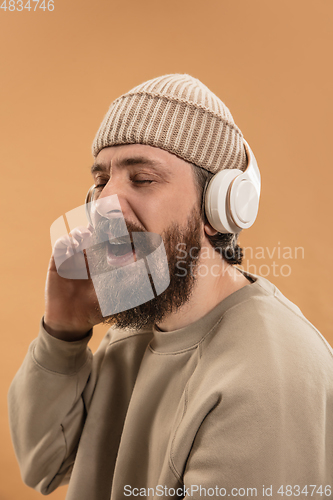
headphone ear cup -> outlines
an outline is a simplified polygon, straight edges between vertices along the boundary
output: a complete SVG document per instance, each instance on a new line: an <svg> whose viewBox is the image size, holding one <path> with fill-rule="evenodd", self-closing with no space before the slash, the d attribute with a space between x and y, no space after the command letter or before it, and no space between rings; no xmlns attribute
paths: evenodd
<svg viewBox="0 0 333 500"><path fill-rule="evenodd" d="M206 216L209 222L214 229L221 233L239 233L242 229L249 228L254 222L258 213L261 184L261 178L259 169L255 158L252 151L247 142L243 139L245 149L248 161L248 166L244 172L238 169L226 169L221 171L214 175L209 184L205 194L205 208Z"/></svg>
<svg viewBox="0 0 333 500"><path fill-rule="evenodd" d="M243 175L237 177L232 183L230 187L229 198L228 196L229 203L230 215L236 225L240 228L239 230L250 227L254 222L258 213L259 203L259 195L253 183Z"/></svg>
<svg viewBox="0 0 333 500"><path fill-rule="evenodd" d="M241 230L234 222L230 215L229 200L229 196L230 188L233 182L238 176L242 174L242 171L238 169L227 169L221 171L214 175L214 176L209 183L205 196L205 211L207 219L214 229L221 233L236 233Z"/></svg>

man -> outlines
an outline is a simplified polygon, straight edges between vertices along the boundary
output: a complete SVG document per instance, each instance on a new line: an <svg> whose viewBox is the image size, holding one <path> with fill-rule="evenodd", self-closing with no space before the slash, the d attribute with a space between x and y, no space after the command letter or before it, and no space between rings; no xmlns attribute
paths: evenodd
<svg viewBox="0 0 333 500"><path fill-rule="evenodd" d="M244 148L242 135L225 105L199 81L187 75L167 75L142 84L113 102L92 144L95 161L92 170L94 182L92 225L72 232L74 245L86 251L86 260L94 263L94 250L86 246L93 233L107 235L98 258L108 268L122 268L126 289L140 290L140 278L126 275L127 264L139 262L125 240L115 241L119 219L124 218L129 234L162 235L170 272L170 286L152 300L103 318L92 281L61 278L52 257L47 277L45 313L38 338L32 343L27 356L10 389L9 400L12 435L24 482L46 495L69 480L67 500L104 500L124 498L191 498L233 496L280 498L286 496L332 497L333 463L333 374L332 351L321 335L287 299L266 279L240 272L233 264L242 262L236 234L218 234L205 216L203 208L204 183L199 180L224 169L246 169L248 159ZM93 357L87 347L93 326L104 320L112 325ZM109 289L104 281L100 287L106 298L117 296L124 283L115 279ZM69 237L58 244L58 249L71 245Z"/></svg>

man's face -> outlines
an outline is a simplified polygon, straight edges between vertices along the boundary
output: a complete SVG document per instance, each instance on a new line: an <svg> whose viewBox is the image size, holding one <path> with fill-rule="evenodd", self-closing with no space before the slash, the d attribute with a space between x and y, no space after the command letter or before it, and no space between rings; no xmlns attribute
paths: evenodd
<svg viewBox="0 0 333 500"><path fill-rule="evenodd" d="M202 239L204 232L200 216L200 205L192 171L191 165L166 151L146 145L123 145L103 149L97 157L92 169L93 176L98 198L97 227L110 234L115 230L120 217L124 218L129 232L144 232L160 234L164 241L170 273L170 285L164 292L148 302L136 307L105 318L109 323L114 323L120 327L140 327L160 320L186 303L192 293L195 282L192 266L197 264ZM120 283L110 284L109 275L101 273L99 287L104 293L104 300L108 300L113 287L123 290L140 290L140 275L128 276ZM130 262L131 254L113 256L112 249L116 248L121 254L121 247L108 246L107 260L104 251L102 261L98 256L99 264L106 272L108 266L117 263L120 267ZM179 274L177 270L177 246L185 243L187 250L186 266L191 267L191 272ZM118 204L109 203L112 195L117 195ZM189 252L191 247L196 247L197 252Z"/></svg>
<svg viewBox="0 0 333 500"><path fill-rule="evenodd" d="M160 234L172 224L176 223L183 227L187 220L189 215L198 205L198 198L190 164L172 154L160 149L145 145L134 144L110 147L102 149L98 155L92 170L95 185L100 192L99 199L112 195L117 194L123 215L126 221L141 227L142 230Z"/></svg>

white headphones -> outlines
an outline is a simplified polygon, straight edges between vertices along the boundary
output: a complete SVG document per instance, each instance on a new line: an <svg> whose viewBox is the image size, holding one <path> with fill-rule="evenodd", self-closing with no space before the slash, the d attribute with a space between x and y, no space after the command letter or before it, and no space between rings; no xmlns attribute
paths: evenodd
<svg viewBox="0 0 333 500"><path fill-rule="evenodd" d="M254 222L258 213L261 183L260 172L254 155L247 142L243 139L248 161L248 166L244 172L238 169L226 169L219 172L210 180L205 195L205 212L208 220L212 227L221 233L238 233L243 229L249 228Z"/></svg>

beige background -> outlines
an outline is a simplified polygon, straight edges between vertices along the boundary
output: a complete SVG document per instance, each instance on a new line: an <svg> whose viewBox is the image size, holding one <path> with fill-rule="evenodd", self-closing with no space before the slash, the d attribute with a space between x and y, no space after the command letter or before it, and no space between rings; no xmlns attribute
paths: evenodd
<svg viewBox="0 0 333 500"><path fill-rule="evenodd" d="M55 12L12 12L0 10L0 104L2 252L1 261L2 348L1 365L1 463L0 500L37 499L40 495L22 484L9 436L6 401L8 387L38 329L39 320L43 312L43 290L50 249L49 227L57 217L82 203L91 181L89 171L92 160L90 148L93 137L111 101L137 84L159 75L174 72L186 72L200 79L226 103L255 153L262 173L262 196L259 216L255 226L241 236L241 242L247 249L248 262L280 288L284 294L298 305L310 321L333 343L331 304L332 210L332 23L333 5L331 0L177 0L159 1L55 0ZM98 327L92 345L94 349L98 345L105 329ZM62 488L50 497L64 500L66 488ZM295 247L303 247L304 259L299 249L295 259Z"/></svg>

